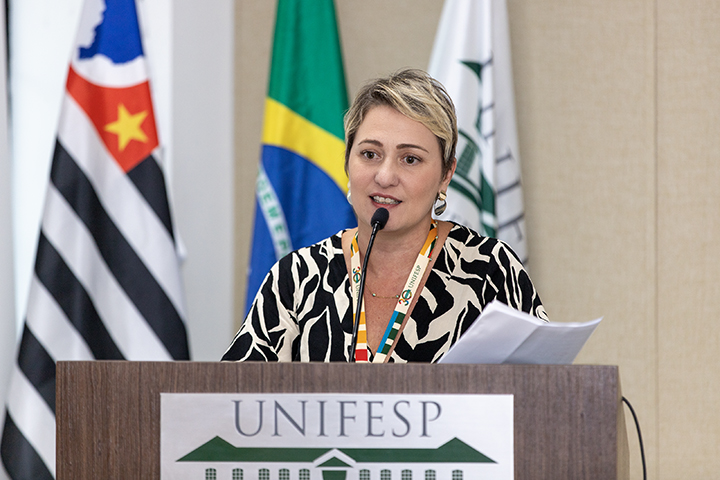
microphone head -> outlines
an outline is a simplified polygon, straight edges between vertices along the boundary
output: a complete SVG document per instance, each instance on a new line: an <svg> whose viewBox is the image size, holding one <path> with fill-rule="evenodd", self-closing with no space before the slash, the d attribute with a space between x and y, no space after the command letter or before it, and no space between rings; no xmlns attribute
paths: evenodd
<svg viewBox="0 0 720 480"><path fill-rule="evenodd" d="M370 222L373 227L377 225L377 231L382 230L385 226L389 218L389 211L385 208L381 207L376 210L372 217Z"/></svg>

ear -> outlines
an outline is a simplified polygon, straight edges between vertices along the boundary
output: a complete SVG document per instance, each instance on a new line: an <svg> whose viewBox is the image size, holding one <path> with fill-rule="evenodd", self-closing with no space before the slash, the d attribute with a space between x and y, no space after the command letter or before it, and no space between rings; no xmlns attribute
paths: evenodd
<svg viewBox="0 0 720 480"><path fill-rule="evenodd" d="M442 180L441 182L442 190L446 190L447 189L456 169L457 163L457 161L455 157L452 159L452 163L450 168L447 172L446 176Z"/></svg>

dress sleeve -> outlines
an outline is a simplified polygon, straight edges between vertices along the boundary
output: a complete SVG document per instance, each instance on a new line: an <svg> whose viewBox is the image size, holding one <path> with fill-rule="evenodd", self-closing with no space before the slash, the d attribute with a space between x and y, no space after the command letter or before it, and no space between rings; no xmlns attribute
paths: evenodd
<svg viewBox="0 0 720 480"><path fill-rule="evenodd" d="M533 315L548 322L548 317L540 298L523 264L509 246L499 240L492 251L487 280L484 284L482 295L485 305L494 300L498 300L516 309Z"/></svg>
<svg viewBox="0 0 720 480"><path fill-rule="evenodd" d="M300 334L294 309L294 296L295 288L293 280L293 254L290 254L275 264L264 280L240 329L222 358L223 361L276 361L289 362L293 360L295 347L294 343Z"/></svg>

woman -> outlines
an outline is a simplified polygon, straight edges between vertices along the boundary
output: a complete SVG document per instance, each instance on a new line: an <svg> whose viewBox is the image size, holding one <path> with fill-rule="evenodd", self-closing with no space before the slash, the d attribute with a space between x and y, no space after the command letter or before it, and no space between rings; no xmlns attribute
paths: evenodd
<svg viewBox="0 0 720 480"><path fill-rule="evenodd" d="M465 227L432 219L433 210L439 215L444 208L446 191L456 166L457 125L453 104L443 86L423 72L409 69L369 83L359 93L345 117L346 143L345 166L350 182L350 199L358 220L358 228L343 231L312 246L295 251L279 261L270 271L253 303L249 315L222 360L311 361L349 361L356 301L353 297L372 228L369 221L380 206L390 211L386 226L376 236L366 274L364 297L355 360L361 362L436 362L479 315L485 305L495 299L546 320L545 310L522 264L508 246L495 239L483 237Z"/></svg>

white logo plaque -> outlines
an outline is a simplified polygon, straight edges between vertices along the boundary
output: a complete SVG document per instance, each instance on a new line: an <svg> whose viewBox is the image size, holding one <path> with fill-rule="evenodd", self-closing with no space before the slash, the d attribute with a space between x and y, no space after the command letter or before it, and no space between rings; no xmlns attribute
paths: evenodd
<svg viewBox="0 0 720 480"><path fill-rule="evenodd" d="M437 394L161 394L161 479L232 480L460 480L475 478L494 480L513 480L513 395Z"/></svg>

